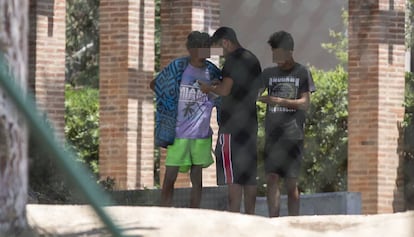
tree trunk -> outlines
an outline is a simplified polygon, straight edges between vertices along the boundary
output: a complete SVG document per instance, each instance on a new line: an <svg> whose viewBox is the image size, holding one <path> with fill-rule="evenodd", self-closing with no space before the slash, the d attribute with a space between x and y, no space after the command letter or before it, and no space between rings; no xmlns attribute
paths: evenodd
<svg viewBox="0 0 414 237"><path fill-rule="evenodd" d="M26 210L28 183L28 156L27 152L28 134L24 118L20 114L4 90L0 86L0 236L11 236L18 235L27 227ZM4 55L8 68L9 75L26 91L27 83L27 67L28 4L28 0L0 0L0 53Z"/></svg>

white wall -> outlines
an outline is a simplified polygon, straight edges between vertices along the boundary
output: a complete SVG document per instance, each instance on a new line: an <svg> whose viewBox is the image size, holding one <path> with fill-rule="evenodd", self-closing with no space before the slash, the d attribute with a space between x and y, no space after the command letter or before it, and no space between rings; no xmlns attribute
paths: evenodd
<svg viewBox="0 0 414 237"><path fill-rule="evenodd" d="M256 54L261 62L263 68L272 65L270 47L267 43L269 37L274 31L283 30L290 32L293 36L295 41L295 47L294 58L299 62L312 65L322 69L329 69L334 67L338 62L334 56L321 47L321 43L326 43L332 40L329 36L329 30L342 31L344 28L342 23L341 12L341 8L347 8L348 0L221 0L221 25L234 28L242 45Z"/></svg>

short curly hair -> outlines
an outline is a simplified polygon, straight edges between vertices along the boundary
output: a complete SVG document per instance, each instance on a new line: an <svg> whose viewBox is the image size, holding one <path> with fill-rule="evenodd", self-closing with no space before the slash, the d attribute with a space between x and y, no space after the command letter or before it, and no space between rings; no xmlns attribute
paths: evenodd
<svg viewBox="0 0 414 237"><path fill-rule="evenodd" d="M279 48L287 50L293 50L294 48L294 42L293 38L291 34L285 31L279 31L272 34L267 42L273 49Z"/></svg>
<svg viewBox="0 0 414 237"><path fill-rule="evenodd" d="M211 45L210 35L208 33L197 31L193 31L187 36L187 40L186 45L187 49L196 48L209 48Z"/></svg>

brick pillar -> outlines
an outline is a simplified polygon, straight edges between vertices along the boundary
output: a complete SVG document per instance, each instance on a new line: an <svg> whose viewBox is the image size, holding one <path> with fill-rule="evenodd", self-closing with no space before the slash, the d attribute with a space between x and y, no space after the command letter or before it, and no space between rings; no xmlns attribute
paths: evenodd
<svg viewBox="0 0 414 237"><path fill-rule="evenodd" d="M103 179L109 176L115 179L117 189L135 189L153 186L154 148L153 142L154 124L153 113L154 115L153 95L148 85L153 76L154 70L154 23L155 7L153 1L143 1L121 0L117 1L101 0L100 5L100 147L99 151L100 175Z"/></svg>
<svg viewBox="0 0 414 237"><path fill-rule="evenodd" d="M29 11L30 22L29 37L29 79L28 83L31 90L35 95L38 106L46 113L49 120L58 134L63 137L64 131L64 115L65 111L64 104L65 63L65 26L65 15L66 9L65 4L65 0L31 0Z"/></svg>
<svg viewBox="0 0 414 237"><path fill-rule="evenodd" d="M219 27L220 7L220 0L185 0L181 1L167 0L161 0L161 61L161 68L165 67L172 59L179 57L188 55L185 45L187 35L193 30L204 31L211 34ZM208 168L203 170L203 186L212 186L216 185L215 165L214 164ZM179 174L175 187L187 187L191 186L189 178L189 174ZM161 154L160 177L161 185L163 181L165 170L165 149L162 149ZM214 119L212 123L213 130L217 133L217 124ZM213 118L217 115L213 112ZM215 143L215 137L213 137L213 142ZM215 60L217 63L218 59Z"/></svg>
<svg viewBox="0 0 414 237"><path fill-rule="evenodd" d="M397 181L402 167L398 167L400 146L398 123L403 121L404 110L403 106L404 96L404 59L405 55L404 36L405 0L373 0L369 1L349 0L349 117L348 124L349 128L348 189L353 192L361 192L363 213L367 214L392 212L401 209L402 203L402 187Z"/></svg>

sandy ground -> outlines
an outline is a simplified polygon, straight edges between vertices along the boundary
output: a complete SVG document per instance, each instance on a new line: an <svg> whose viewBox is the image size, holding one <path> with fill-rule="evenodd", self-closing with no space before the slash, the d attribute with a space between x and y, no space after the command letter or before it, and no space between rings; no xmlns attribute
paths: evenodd
<svg viewBox="0 0 414 237"><path fill-rule="evenodd" d="M256 236L289 237L368 237L372 236L379 237L414 237L414 212L408 212L392 214L364 215L308 216L292 217L270 218L203 209L170 208L152 207L112 206L104 209L122 230L125 236L134 236L153 237L157 236L180 237L186 236L209 237L221 236L230 237ZM39 231L50 236L111 236L89 206L71 205L27 205L27 214L30 225Z"/></svg>

